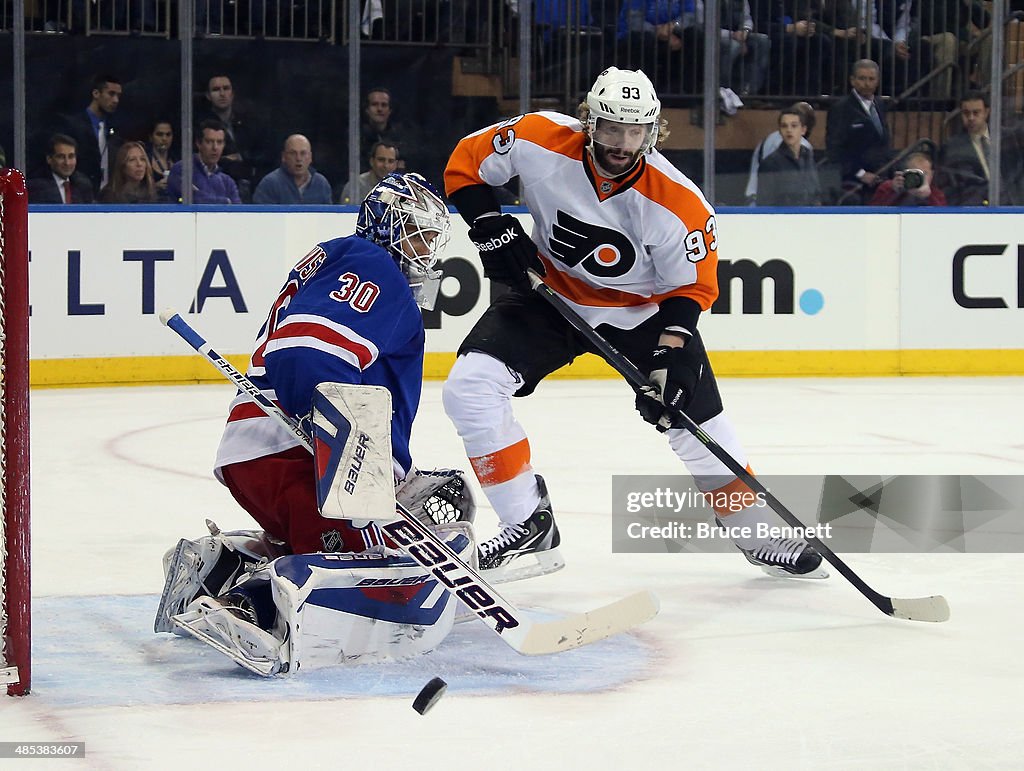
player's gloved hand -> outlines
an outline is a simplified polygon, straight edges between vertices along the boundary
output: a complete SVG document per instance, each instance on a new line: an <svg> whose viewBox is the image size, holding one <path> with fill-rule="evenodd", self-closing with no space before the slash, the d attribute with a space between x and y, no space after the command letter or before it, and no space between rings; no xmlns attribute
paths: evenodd
<svg viewBox="0 0 1024 771"><path fill-rule="evenodd" d="M544 269L537 254L537 247L530 237L526 234L518 220L510 214L487 214L476 218L468 233L470 239L479 251L484 270L485 277L524 292L529 292L531 288L526 272L530 267L543 276Z"/></svg>
<svg viewBox="0 0 1024 771"><path fill-rule="evenodd" d="M654 350L651 367L648 376L652 384L641 389L636 395L636 407L645 421L654 425L661 432L677 426L674 411L666 410L666 406L685 411L691 404L703 370L703 359L694 346L673 347L661 345Z"/></svg>

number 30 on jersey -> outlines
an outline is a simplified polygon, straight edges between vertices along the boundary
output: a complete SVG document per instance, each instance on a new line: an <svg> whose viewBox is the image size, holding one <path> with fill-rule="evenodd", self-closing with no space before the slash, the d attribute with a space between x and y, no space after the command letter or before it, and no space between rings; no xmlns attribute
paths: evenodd
<svg viewBox="0 0 1024 771"><path fill-rule="evenodd" d="M356 273L347 272L339 278L342 287L329 293L330 298L335 301L348 304L355 310L361 313L368 312L379 295L381 289L375 283L368 281L362 281Z"/></svg>

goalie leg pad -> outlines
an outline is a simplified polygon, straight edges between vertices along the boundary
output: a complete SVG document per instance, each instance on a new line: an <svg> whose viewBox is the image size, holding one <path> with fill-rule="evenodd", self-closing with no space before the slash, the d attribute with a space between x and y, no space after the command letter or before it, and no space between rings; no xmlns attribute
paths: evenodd
<svg viewBox="0 0 1024 771"><path fill-rule="evenodd" d="M454 623L457 603L434 576L406 556L380 556L380 549L365 553L289 555L277 559L220 598L199 597L171 620L177 628L216 649L250 671L265 676L348 663L366 663L408 657L433 650L448 635ZM466 560L472 560L476 548L469 523L452 523L439 528L439 535ZM276 616L271 626L264 617L257 626L258 607L250 602L239 602L260 589L259 583L269 581Z"/></svg>
<svg viewBox="0 0 1024 771"><path fill-rule="evenodd" d="M405 555L383 557L367 554L316 554L285 557L272 563L270 572L275 604L289 632L291 671L349 663L367 663L408 657L428 652L438 646L453 628L457 602L437 578ZM470 526L460 523L448 526L442 538L465 559L470 560L476 550Z"/></svg>

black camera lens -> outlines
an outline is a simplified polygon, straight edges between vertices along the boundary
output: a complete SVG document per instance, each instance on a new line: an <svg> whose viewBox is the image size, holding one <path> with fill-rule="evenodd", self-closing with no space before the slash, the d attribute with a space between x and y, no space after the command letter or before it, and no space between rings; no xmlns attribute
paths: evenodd
<svg viewBox="0 0 1024 771"><path fill-rule="evenodd" d="M925 172L919 169L906 169L903 174L904 180L904 186L906 190L911 190L919 188L925 184Z"/></svg>

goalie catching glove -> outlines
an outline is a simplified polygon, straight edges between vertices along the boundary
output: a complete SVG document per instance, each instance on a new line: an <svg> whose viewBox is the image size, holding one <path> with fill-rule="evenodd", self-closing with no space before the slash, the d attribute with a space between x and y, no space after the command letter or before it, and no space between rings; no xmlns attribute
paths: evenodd
<svg viewBox="0 0 1024 771"><path fill-rule="evenodd" d="M470 239L479 252L485 275L488 279L505 284L515 290L529 292L531 288L526 271L531 268L543 276L545 272L537 253L537 247L516 218L509 214L488 213L476 218L468 233Z"/></svg>
<svg viewBox="0 0 1024 771"><path fill-rule="evenodd" d="M654 350L648 375L651 385L643 387L636 395L636 407L645 421L654 425L661 433L678 425L674 410L685 411L691 404L703 370L703 358L696 346L673 347L662 345ZM674 409L666 410L666 406Z"/></svg>

